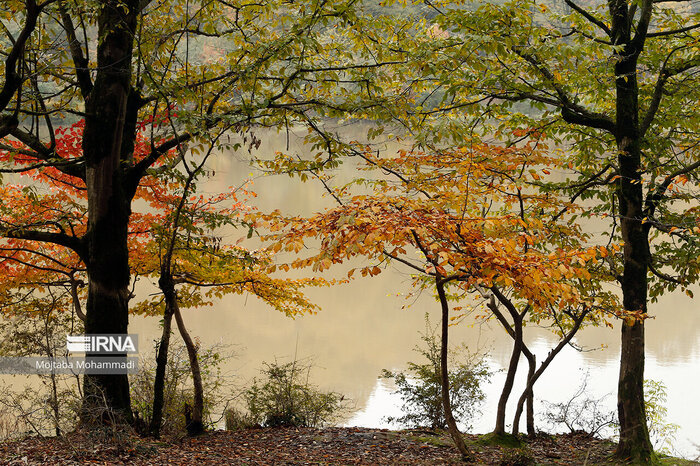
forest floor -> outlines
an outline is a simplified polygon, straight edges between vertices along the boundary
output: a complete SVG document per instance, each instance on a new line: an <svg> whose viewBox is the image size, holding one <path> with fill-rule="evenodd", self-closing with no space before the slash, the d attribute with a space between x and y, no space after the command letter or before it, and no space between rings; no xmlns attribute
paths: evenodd
<svg viewBox="0 0 700 466"><path fill-rule="evenodd" d="M362 428L258 428L244 430L211 432L195 438L187 438L170 442L142 439L124 434L114 436L113 432L108 435L96 431L71 433L62 437L43 438L33 437L0 443L0 465L65 465L88 464L169 465L436 465L462 464L459 455L445 433L422 430L393 431ZM488 435L466 435L465 439L474 456L472 464L491 465L617 465L610 457L616 446L611 442L594 438L582 433L562 435L540 435L533 439L524 439L520 442L512 438L498 439ZM664 458L663 464L688 466L700 463Z"/></svg>

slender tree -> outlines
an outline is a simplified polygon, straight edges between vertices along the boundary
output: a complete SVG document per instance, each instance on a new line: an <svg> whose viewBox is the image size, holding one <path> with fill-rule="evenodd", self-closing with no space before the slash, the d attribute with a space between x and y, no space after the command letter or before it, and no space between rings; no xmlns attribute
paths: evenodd
<svg viewBox="0 0 700 466"><path fill-rule="evenodd" d="M570 165L559 176L566 181L545 183L555 194L588 201L590 215L607 216L610 241L625 243L621 252L607 257L611 273L618 277L626 318L622 321L621 359L618 389L618 408L621 432L617 456L639 462L651 461L653 454L644 413L644 324L650 300L671 289L685 290L698 280L697 182L700 172L698 149L698 32L700 25L695 5L690 1L622 0L580 4L573 0L558 3L533 1L461 5L451 1L432 4L434 16L421 34L403 38L402 51L415 51L412 62L425 78L412 89L417 102L406 121L420 121L425 129L416 136L420 141L461 140L475 131L485 135L507 134L513 129L540 131L546 128L549 137L562 148L561 157Z"/></svg>
<svg viewBox="0 0 700 466"><path fill-rule="evenodd" d="M361 276L376 276L387 263L398 263L410 269L416 288L434 290L440 302L442 330L441 361L442 400L450 433L464 458L469 458L470 454L452 417L447 362L448 327L452 318L450 302L491 293L507 304L519 319L512 331L518 333L514 350L516 361L522 352L522 316L515 309L516 305L532 311L531 319L539 321L553 308L558 314L581 305L594 308L598 314L613 304L610 295L601 291L600 286L608 274L590 266L600 258L600 249L587 247L577 224L556 214L563 208L577 210L576 206L526 188L527 184L541 178L539 172L555 160L543 153L546 146L537 140L511 147L480 144L430 152L400 150L395 156L376 154L369 147L356 150L367 168L379 170L366 178L355 180L350 186L329 190L341 205L308 218L285 218L277 214L261 216L264 225L283 232L272 235L277 241L272 248L300 253L309 237L322 241L316 253L293 260L292 267L308 267L321 271L355 256L369 257L373 263L359 269ZM496 433L505 433L505 405L511 388L506 387L499 411ZM353 183L372 186L372 194L351 195ZM516 365L511 365L508 384L512 386ZM349 279L355 275L356 268L348 272ZM327 180L318 173L319 178L327 185Z"/></svg>

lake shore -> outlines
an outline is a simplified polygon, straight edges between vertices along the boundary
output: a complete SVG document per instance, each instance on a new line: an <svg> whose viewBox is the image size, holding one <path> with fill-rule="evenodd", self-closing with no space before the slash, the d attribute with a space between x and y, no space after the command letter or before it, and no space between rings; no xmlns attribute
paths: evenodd
<svg viewBox="0 0 700 466"><path fill-rule="evenodd" d="M333 465L418 465L463 464L445 432L425 430L406 430L398 431L362 428L334 428L258 428L233 431L214 431L195 438L184 438L172 441L157 441L135 437L125 433L74 432L59 438L31 438L0 443L0 465L72 465L89 463L143 465ZM498 441L489 435L464 435L474 458L473 464L491 465L506 464L528 464L516 460L530 458L538 465L604 465L620 464L609 459L616 445L612 442L591 437L583 433L560 435L539 434L536 438L518 441L512 438ZM664 457L662 464L691 465L700 463Z"/></svg>

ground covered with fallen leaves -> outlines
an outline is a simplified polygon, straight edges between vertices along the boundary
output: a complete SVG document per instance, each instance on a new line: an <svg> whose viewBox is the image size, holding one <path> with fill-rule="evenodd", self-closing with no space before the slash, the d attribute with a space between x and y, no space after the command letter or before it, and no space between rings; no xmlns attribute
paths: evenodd
<svg viewBox="0 0 700 466"><path fill-rule="evenodd" d="M178 441L164 442L142 439L124 433L76 432L57 438L42 438L32 437L0 444L0 465L40 465L104 464L153 465L437 465L462 464L459 456L445 433L420 430L394 431L360 428L258 428L245 430L211 432L195 438L184 438ZM519 444L514 439L499 446L493 437L470 435L464 436L476 460L471 464L497 465L520 464L513 462L520 455L529 456L537 465L579 465L614 464L609 459L615 444L580 433L554 436L542 435Z"/></svg>

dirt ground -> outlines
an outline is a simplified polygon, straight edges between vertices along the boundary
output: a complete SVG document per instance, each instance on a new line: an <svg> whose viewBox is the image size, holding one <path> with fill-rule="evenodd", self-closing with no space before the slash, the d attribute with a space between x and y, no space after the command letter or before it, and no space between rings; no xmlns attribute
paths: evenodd
<svg viewBox="0 0 700 466"><path fill-rule="evenodd" d="M31 438L0 444L0 465L126 464L131 465L436 465L463 464L446 433L418 430L394 431L359 428L259 428L236 431L216 431L194 438L185 438L178 441L164 442L142 439L127 435L102 434L94 432L76 432L60 438ZM541 435L534 439L499 446L492 437L471 435L464 436L474 457L471 464L500 465L532 464L545 465L581 465L614 464L609 458L614 450L614 444L582 434L553 435ZM694 464L685 462L668 464Z"/></svg>

